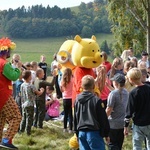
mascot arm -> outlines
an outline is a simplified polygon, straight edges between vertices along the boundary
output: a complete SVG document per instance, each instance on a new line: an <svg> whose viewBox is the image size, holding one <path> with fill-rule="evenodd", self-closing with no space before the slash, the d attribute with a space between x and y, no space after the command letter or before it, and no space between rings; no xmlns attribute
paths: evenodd
<svg viewBox="0 0 150 150"><path fill-rule="evenodd" d="M3 71L3 75L10 80L15 81L18 79L21 73L19 69L17 68L12 68L11 63L6 63L4 66Z"/></svg>

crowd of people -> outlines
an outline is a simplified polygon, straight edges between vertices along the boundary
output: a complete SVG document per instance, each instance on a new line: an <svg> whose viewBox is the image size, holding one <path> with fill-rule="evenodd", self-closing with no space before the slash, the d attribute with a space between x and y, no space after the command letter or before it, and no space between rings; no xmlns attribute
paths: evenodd
<svg viewBox="0 0 150 150"><path fill-rule="evenodd" d="M142 150L143 141L146 149L150 150L150 119L149 115L150 107L150 76L149 78L150 64L147 52L143 51L139 60L134 56L134 52L132 48L127 49L122 52L121 56L114 59L112 63L109 62L107 54L103 50L102 54L105 61L96 68L93 68L96 78L95 79L89 75L84 76L81 83L82 89L81 93L76 98L74 105L72 101L73 75L71 68L65 68L62 72L62 66L57 61L56 53L54 55L54 59L51 65L51 74L52 78L51 82L47 82L47 65L45 56L41 55L39 63L35 61L23 63L21 61L21 56L18 54L13 54L10 66L13 77L4 73L0 77L6 82L2 86L7 83L9 88L12 82L13 87L10 91L6 92L8 101L1 106L0 115L0 133L1 147L16 149L18 148L12 144L12 140L17 131L19 134L26 132L29 137L32 133L32 126L38 128L43 129L43 122L60 116L60 98L63 102L63 112L64 116L63 123L63 132L67 132L70 134L75 132L77 136L79 144L81 150L104 150L105 146L103 138L105 137L105 139L110 149L121 150L124 142L124 137L128 135L130 129L132 130L133 144L133 150ZM6 53L0 53L0 59L5 63L8 56L8 52ZM10 124L3 138L2 137L2 133L5 123ZM132 126L129 119L133 119ZM3 67L0 63L0 68L2 71ZM72 106L74 106L74 114L73 111Z"/></svg>

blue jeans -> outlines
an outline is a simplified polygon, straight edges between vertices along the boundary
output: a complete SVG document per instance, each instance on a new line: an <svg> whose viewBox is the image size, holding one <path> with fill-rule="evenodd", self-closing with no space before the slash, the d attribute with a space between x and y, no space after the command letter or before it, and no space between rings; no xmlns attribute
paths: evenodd
<svg viewBox="0 0 150 150"><path fill-rule="evenodd" d="M79 144L80 150L105 150L105 146L103 138L100 136L100 132L98 131L79 131L78 140L79 138Z"/></svg>
<svg viewBox="0 0 150 150"><path fill-rule="evenodd" d="M150 150L150 125L144 126L138 126L133 124L133 132L132 136L134 137L132 137L133 143L133 150L142 150L142 145L145 139L146 139L146 144L147 150Z"/></svg>

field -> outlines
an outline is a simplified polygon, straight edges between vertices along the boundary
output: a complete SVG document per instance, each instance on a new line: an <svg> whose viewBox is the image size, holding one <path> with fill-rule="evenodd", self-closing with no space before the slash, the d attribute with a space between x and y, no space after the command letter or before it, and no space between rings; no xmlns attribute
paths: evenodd
<svg viewBox="0 0 150 150"><path fill-rule="evenodd" d="M11 53L17 53L21 55L21 59L23 63L28 62L35 61L39 62L40 58L40 55L44 54L45 56L46 54L46 61L48 64L49 66L52 61L52 57L55 52L58 52L60 47L66 39L68 37L56 37L58 38L53 38L35 39L12 39L16 44L17 46L15 50ZM98 34L96 35L97 41L99 45L105 40L107 40L108 44L112 42L113 40L113 38L111 34Z"/></svg>

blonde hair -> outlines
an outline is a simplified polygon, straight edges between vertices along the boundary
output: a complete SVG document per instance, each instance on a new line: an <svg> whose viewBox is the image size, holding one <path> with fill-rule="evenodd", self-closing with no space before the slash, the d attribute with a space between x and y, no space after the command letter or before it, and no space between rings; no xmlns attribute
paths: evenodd
<svg viewBox="0 0 150 150"><path fill-rule="evenodd" d="M20 60L21 58L22 57L18 54L13 54L11 62L14 63L15 59Z"/></svg>
<svg viewBox="0 0 150 150"><path fill-rule="evenodd" d="M39 77L39 76L43 71L43 69L42 68L38 68L36 72L36 76Z"/></svg>
<svg viewBox="0 0 150 150"><path fill-rule="evenodd" d="M127 77L133 79L131 80L137 81L141 80L142 74L140 69L136 68L134 68L130 69L127 73Z"/></svg>
<svg viewBox="0 0 150 150"><path fill-rule="evenodd" d="M124 50L121 55L121 57L123 61L124 62L128 60L129 52L129 50Z"/></svg>
<svg viewBox="0 0 150 150"><path fill-rule="evenodd" d="M95 85L95 81L93 77L94 76L89 75L85 75L82 79L81 81L81 85L84 90L90 90L94 89Z"/></svg>

